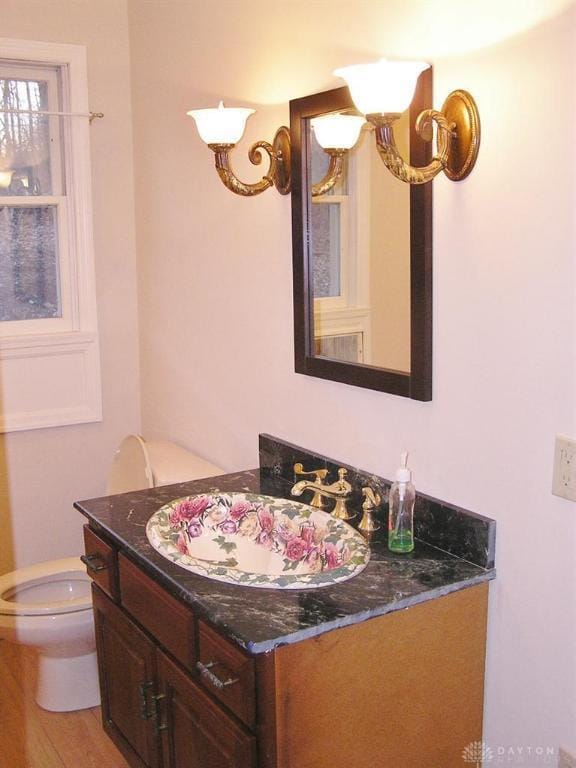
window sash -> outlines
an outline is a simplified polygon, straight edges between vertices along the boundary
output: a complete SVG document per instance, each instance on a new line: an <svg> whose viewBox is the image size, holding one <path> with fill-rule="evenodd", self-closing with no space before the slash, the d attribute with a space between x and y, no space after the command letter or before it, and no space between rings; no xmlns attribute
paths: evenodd
<svg viewBox="0 0 576 768"><path fill-rule="evenodd" d="M69 227L68 204L66 197L44 196L20 197L7 196L0 198L0 204L7 207L20 208L53 207L56 211L58 254L57 267L58 271L59 289L60 317L6 321L0 321L0 339L15 336L24 336L32 334L40 334L61 333L74 330L78 327L77 318L77 306L74 300L72 266L69 245L70 238Z"/></svg>
<svg viewBox="0 0 576 768"><path fill-rule="evenodd" d="M345 195L318 196L312 200L313 205L325 205L338 206L340 212L339 217L340 224L339 241L340 250L339 257L339 264L340 270L339 279L340 291L338 295L314 298L315 311L352 307L356 306L357 300L352 287L355 282L355 271L357 267L355 257L355 252L350 242L349 211L349 197Z"/></svg>
<svg viewBox="0 0 576 768"><path fill-rule="evenodd" d="M0 61L0 79L29 80L47 82L47 112L61 112L63 95L62 90L64 74L62 69L52 66L40 67L26 63L17 64ZM66 135L66 126L61 117L48 116L48 134L50 158L51 194L65 194L65 174L63 174L63 162L68 151L64 146L65 141L69 146L69 140ZM10 108L5 111L0 106L0 118L4 114L9 114ZM22 118L27 117L23 113Z"/></svg>

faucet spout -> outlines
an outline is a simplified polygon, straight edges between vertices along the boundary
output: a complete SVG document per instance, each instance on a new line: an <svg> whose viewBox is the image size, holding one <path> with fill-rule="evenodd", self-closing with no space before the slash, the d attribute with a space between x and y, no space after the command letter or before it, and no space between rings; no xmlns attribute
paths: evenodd
<svg viewBox="0 0 576 768"><path fill-rule="evenodd" d="M324 487L321 483L305 480L301 480L294 484L291 490L291 495L298 497L302 495L305 490L313 490L315 493L310 505L319 508L324 508L324 505L322 495Z"/></svg>
<svg viewBox="0 0 576 768"><path fill-rule="evenodd" d="M291 495L296 496L301 496L304 491L309 489L314 490L319 490L323 489L323 486L311 481L301 480L294 484L291 490Z"/></svg>

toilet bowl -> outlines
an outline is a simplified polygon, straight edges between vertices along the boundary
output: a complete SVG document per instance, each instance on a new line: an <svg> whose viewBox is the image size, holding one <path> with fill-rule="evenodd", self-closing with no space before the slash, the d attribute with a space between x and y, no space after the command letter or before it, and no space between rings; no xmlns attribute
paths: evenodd
<svg viewBox="0 0 576 768"><path fill-rule="evenodd" d="M0 639L33 647L38 651L38 676L35 700L45 710L63 712L97 706L100 701L91 594L91 581L80 558L73 557L36 564L0 576ZM166 441L146 442L138 435L128 435L115 453L106 491L110 495L222 474L222 469L174 444Z"/></svg>
<svg viewBox="0 0 576 768"><path fill-rule="evenodd" d="M15 643L36 648L38 656L38 676L35 699L43 709L61 712L97 706L100 700L99 696L90 582L83 564L77 556L38 564L17 570L0 577L0 638Z"/></svg>

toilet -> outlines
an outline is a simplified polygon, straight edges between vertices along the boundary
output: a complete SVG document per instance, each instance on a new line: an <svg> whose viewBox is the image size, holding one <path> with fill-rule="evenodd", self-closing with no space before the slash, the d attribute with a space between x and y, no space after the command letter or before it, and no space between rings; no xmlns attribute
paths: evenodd
<svg viewBox="0 0 576 768"><path fill-rule="evenodd" d="M129 435L123 439L114 456L108 479L107 493L111 496L115 494L167 485L224 474L223 469L169 441L145 441L140 435Z"/></svg>
<svg viewBox="0 0 576 768"><path fill-rule="evenodd" d="M79 557L71 557L37 564L0 576L0 640L34 647L38 655L38 675L35 699L43 709L59 712L71 711L97 706L100 702L91 595L91 581ZM147 442L139 435L128 435L115 453L106 491L110 495L223 474L223 469L168 441Z"/></svg>
<svg viewBox="0 0 576 768"><path fill-rule="evenodd" d="M42 708L52 711L69 711L99 705L99 700L90 581L83 564L77 556L38 564L0 576L0 639L36 648L38 655L38 675L35 699Z"/></svg>

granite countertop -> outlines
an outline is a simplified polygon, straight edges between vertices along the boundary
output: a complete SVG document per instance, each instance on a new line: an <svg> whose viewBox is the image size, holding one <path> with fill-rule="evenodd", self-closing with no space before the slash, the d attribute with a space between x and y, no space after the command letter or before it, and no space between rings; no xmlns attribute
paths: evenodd
<svg viewBox="0 0 576 768"><path fill-rule="evenodd" d="M178 497L222 491L239 491L272 494L289 498L289 487L284 480L278 478L276 488L257 469L212 478L78 502L74 506L145 571L176 597L191 606L197 616L205 618L251 654L266 652L280 645L297 642L331 630L414 605L495 578L495 569L478 565L417 539L414 552L407 555L393 554L387 549L384 530L379 531L370 543L371 557L366 569L348 581L321 588L301 590L256 589L232 585L198 576L163 558L148 542L145 530L148 519L161 506Z"/></svg>

